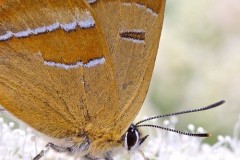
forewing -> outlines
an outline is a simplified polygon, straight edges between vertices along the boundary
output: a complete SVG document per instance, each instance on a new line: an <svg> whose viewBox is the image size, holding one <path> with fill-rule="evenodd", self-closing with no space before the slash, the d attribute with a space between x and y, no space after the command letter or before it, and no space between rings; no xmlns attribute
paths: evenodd
<svg viewBox="0 0 240 160"><path fill-rule="evenodd" d="M70 137L73 135L80 134L84 129L94 127L95 130L111 123L106 117L114 117L117 113L117 93L115 76L112 69L112 62L110 58L109 50L99 24L92 10L85 1L77 0L38 0L34 1L30 0L9 0L7 1L0 1L0 97L0 103L7 110L15 116L39 131L51 137L60 138Z"/></svg>
<svg viewBox="0 0 240 160"><path fill-rule="evenodd" d="M92 0L88 0L89 4L94 10L103 27L113 60L114 67L118 85L119 95L119 107L121 111L115 121L114 127L123 133L132 122L136 115L138 113L145 98L149 85L154 65L160 37L162 27L164 7L165 7L165 0Z"/></svg>

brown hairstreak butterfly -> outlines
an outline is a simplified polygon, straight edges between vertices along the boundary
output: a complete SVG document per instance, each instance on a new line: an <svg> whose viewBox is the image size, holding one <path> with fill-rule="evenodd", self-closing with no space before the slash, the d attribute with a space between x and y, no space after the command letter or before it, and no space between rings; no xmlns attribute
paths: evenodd
<svg viewBox="0 0 240 160"><path fill-rule="evenodd" d="M142 123L162 116L154 117L139 122L135 125L131 124L141 107L147 92L153 69L159 42L163 19L165 0L44 0L0 0L0 103L6 111L52 140L45 146L59 152L65 152L71 154L76 154L92 160L99 158L112 159L111 151L122 146L129 150L137 148L147 137L140 134L137 127L153 127L166 129L162 127ZM223 101L217 103L204 108L171 114L163 116L174 115L208 109L220 105ZM207 136L207 134L193 134L167 129L173 131L194 136ZM45 149L33 159L38 160L45 155Z"/></svg>

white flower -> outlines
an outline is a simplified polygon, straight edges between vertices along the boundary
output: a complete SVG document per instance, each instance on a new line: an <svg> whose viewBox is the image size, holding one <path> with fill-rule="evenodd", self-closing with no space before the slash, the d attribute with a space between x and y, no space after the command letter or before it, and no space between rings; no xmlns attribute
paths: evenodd
<svg viewBox="0 0 240 160"><path fill-rule="evenodd" d="M196 160L235 160L240 158L240 142L239 138L240 134L240 118L236 123L233 133L234 133L232 137L228 136L218 136L218 141L214 145L210 145L202 142L203 138L195 137L191 137L170 132L161 130L160 129L150 128L145 132L150 134L149 138L145 141L141 149L146 157L152 160ZM43 149L47 142L40 138L35 136L31 129L24 129L14 128L15 126L13 122L8 123L4 122L3 118L0 118L0 160L29 160L32 158ZM66 159L64 154L57 153L52 151L47 153L45 158L52 159ZM178 121L176 119L171 119L164 122L164 127L174 127ZM203 132L203 128L197 128L192 125L188 125L189 132ZM131 153L130 157L133 159L143 159L141 153L135 152L137 153ZM129 153L122 153L125 155L118 155L114 158L123 160L123 157L129 160Z"/></svg>

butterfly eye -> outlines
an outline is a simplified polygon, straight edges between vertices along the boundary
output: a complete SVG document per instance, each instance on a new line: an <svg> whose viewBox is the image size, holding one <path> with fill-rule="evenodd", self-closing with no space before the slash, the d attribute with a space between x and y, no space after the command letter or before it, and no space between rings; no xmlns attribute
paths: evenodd
<svg viewBox="0 0 240 160"><path fill-rule="evenodd" d="M125 135L125 145L124 143L125 148L129 150L133 150L137 148L140 144L139 141L140 143L139 135L140 133L139 132L134 125L131 125Z"/></svg>

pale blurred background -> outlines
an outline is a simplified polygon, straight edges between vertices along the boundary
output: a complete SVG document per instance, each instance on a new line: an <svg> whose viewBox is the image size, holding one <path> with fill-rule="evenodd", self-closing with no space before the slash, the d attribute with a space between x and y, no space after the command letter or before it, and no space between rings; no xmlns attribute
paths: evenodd
<svg viewBox="0 0 240 160"><path fill-rule="evenodd" d="M225 104L218 108L202 112L179 116L179 124L176 129L183 130L187 130L187 124L192 123L197 126L202 126L208 131L212 133L212 138L207 140L211 143L216 142L216 135L232 135L232 131L235 123L240 115L240 0L201 0L197 1L187 0L167 0L165 17L160 46L148 96L138 118L144 115L148 116L152 115L168 113L194 108L210 104L222 99L226 100Z"/></svg>

